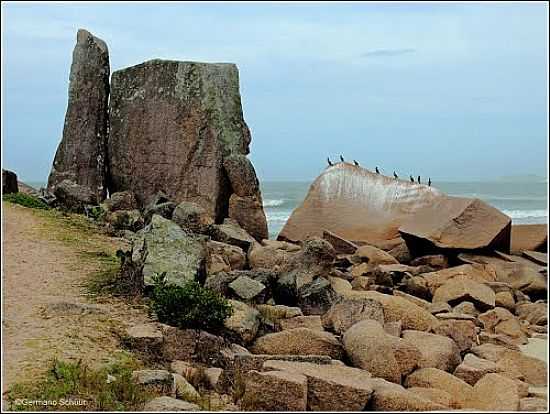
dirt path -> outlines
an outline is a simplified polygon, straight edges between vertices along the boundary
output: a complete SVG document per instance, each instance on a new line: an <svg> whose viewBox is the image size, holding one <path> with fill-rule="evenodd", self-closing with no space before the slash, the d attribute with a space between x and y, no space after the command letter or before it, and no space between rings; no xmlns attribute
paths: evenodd
<svg viewBox="0 0 550 414"><path fill-rule="evenodd" d="M3 391L7 390L13 383L26 381L44 373L53 357L66 360L83 360L92 365L109 361L119 349L119 334L127 325L145 321L147 317L143 307L130 305L114 299L97 300L89 296L84 286L92 276L105 266L100 259L111 255L124 244L121 240L108 237L88 229L84 220L78 218L85 226L81 229L68 218L64 218L59 214L34 210L3 202L3 344Z"/></svg>

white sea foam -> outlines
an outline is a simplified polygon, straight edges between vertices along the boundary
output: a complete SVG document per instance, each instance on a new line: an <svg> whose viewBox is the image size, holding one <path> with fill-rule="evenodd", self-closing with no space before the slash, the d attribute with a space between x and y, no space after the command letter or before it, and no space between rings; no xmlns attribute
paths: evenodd
<svg viewBox="0 0 550 414"><path fill-rule="evenodd" d="M280 211L274 212L266 211L266 217L268 222L281 222L285 223L288 219L290 216L292 212L290 211Z"/></svg>
<svg viewBox="0 0 550 414"><path fill-rule="evenodd" d="M543 218L548 216L548 211L543 209L525 210L505 210L507 209L501 211L513 219L539 218Z"/></svg>
<svg viewBox="0 0 550 414"><path fill-rule="evenodd" d="M264 200L263 205L265 207L275 207L283 205L285 201L284 199L266 199L268 200Z"/></svg>

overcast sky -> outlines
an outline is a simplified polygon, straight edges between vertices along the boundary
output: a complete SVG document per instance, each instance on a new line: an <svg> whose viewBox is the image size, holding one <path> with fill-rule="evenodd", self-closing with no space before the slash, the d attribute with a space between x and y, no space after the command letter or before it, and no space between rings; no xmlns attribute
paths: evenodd
<svg viewBox="0 0 550 414"><path fill-rule="evenodd" d="M436 180L489 178L517 174L546 174L547 153L548 29L548 7L547 3L515 4L395 4L139 4L2 4L3 134L3 166L15 170L24 181L45 181L61 136L66 108L69 70L78 27L85 28L108 43L112 71L154 58L236 63L239 67L244 115L252 133L251 158L262 180L312 180L325 166L327 154L335 159L341 154L368 167L379 166L383 172L429 176Z"/></svg>

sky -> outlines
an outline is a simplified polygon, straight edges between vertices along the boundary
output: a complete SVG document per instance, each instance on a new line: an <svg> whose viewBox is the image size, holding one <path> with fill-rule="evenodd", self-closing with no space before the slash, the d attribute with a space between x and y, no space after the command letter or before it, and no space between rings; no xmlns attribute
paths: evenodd
<svg viewBox="0 0 550 414"><path fill-rule="evenodd" d="M23 181L46 181L61 136L67 104L69 70L78 27L87 29L108 43L112 71L154 58L237 63L245 119L252 132L251 158L261 180L312 180L326 167L326 157L355 159L368 168L379 167L383 173L429 177L433 180L475 180L522 174L547 175L548 91L548 3L515 3L278 3L183 3L39 4L2 2L2 107L3 167L16 171Z"/></svg>

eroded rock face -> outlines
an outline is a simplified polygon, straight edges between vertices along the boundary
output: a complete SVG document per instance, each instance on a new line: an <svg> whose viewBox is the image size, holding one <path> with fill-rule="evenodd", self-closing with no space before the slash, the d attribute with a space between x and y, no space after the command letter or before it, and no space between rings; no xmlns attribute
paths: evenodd
<svg viewBox="0 0 550 414"><path fill-rule="evenodd" d="M105 172L106 146L108 130L108 115L109 81L110 70L108 49L104 42L85 30L80 29L77 34L77 43L73 52L73 59L71 67L67 110L63 132L63 137L57 149L48 181L48 190L53 193L58 184L65 180L69 180L76 184L84 187L93 194L96 202L102 201L105 196Z"/></svg>
<svg viewBox="0 0 550 414"><path fill-rule="evenodd" d="M234 64L214 64L160 60L153 60L114 72L112 78L110 110L109 165L111 191L132 190L142 205L148 203L156 192L163 191L174 202L190 201L200 205L219 223L228 215L229 199L233 191L230 179L224 167L224 159L234 155L248 155L251 136L243 117L239 89L238 70ZM257 181L253 168L242 188L234 185L240 192L246 189L254 195L260 196L258 187L250 185Z"/></svg>

